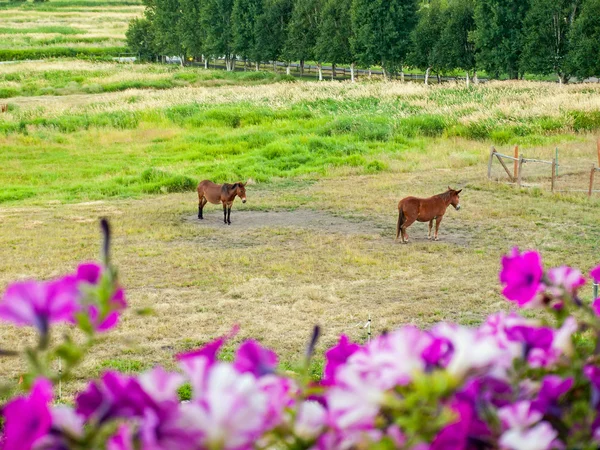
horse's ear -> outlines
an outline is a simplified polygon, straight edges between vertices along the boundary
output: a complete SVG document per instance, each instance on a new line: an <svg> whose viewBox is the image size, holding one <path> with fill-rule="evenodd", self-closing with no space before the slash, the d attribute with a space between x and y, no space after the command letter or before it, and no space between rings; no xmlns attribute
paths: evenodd
<svg viewBox="0 0 600 450"><path fill-rule="evenodd" d="M454 190L449 186L448 185L448 190L450 191Z"/></svg>
<svg viewBox="0 0 600 450"><path fill-rule="evenodd" d="M458 193L462 192L462 189L461 189L457 191L456 190L456 194L460 194Z"/></svg>

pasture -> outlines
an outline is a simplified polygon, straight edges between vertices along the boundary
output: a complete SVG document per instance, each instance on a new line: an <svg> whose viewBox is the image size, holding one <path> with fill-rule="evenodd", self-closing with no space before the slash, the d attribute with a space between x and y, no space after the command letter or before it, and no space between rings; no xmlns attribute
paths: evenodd
<svg viewBox="0 0 600 450"><path fill-rule="evenodd" d="M0 81L17 72L23 77L9 82L21 95L7 98L8 111L0 115L0 249L0 289L14 279L53 277L73 269L78 261L97 258L99 247L98 217L109 217L114 229L114 257L131 305L120 326L101 341L77 374L94 374L108 367L135 372L159 363L171 368L176 353L202 344L239 323L242 329L234 342L253 336L279 352L287 369L299 362L313 324L322 324L324 334L318 349L330 345L340 332L362 342L366 339L365 321L371 316L375 334L410 322L422 327L443 320L475 325L489 313L508 307L496 285L500 257L514 245L541 250L546 265L568 264L587 270L600 261L599 198L567 193L552 195L540 186L523 189L487 181L487 160L492 143L499 149L517 143L529 157L550 157L557 145L561 150L561 173L572 175L596 162L595 132L600 128L600 88L593 85L561 86L550 84L496 82L468 89L461 85L426 86L400 83L289 82L270 75L255 79L242 73L219 79L219 74L198 69L68 61L0 66ZM462 190L460 212L449 209L441 225L439 242L427 241L427 224L419 223L409 228L410 244L394 243L398 199L408 195L429 196L444 191L448 185ZM223 225L221 206L207 205L202 222L197 219L196 183L204 178L232 182L249 180L246 204L234 201L230 226ZM159 78L187 80L187 84L141 89L85 91L82 86L104 80L103 70L113 82ZM67 78L77 71L77 89L47 96L27 91L26 80ZM10 348L26 345L33 337L26 330L0 327L0 345ZM16 381L20 367L5 359L0 364L2 378ZM77 380L64 388L67 396L82 386ZM141 317L135 311L151 308L155 314Z"/></svg>
<svg viewBox="0 0 600 450"><path fill-rule="evenodd" d="M110 0L60 1L46 3L16 2L0 2L0 49L6 49L17 54L21 51L34 52L51 56L57 51L67 48L79 49L90 48L113 48L125 46L125 32L131 19L141 14L143 8L140 2L125 0Z"/></svg>

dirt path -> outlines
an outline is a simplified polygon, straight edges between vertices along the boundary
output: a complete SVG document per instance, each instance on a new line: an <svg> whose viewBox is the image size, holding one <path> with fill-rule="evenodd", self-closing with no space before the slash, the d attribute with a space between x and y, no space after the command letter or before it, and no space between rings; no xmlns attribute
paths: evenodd
<svg viewBox="0 0 600 450"><path fill-rule="evenodd" d="M338 233L348 235L364 235L379 238L394 245L395 227L394 219L390 218L390 223L385 224L366 219L349 219L321 211L299 209L292 211L232 211L232 224L228 227L224 225L221 211L212 211L204 215L204 220L199 220L196 215L185 215L184 221L195 224L200 227L222 230L227 227L233 230L289 227L299 229L308 229L328 233ZM410 241L419 243L428 242L435 244L443 242L467 247L472 238L472 232L468 230L456 229L457 225L440 228L440 241L436 242L427 240L427 224L417 223L409 228L409 235Z"/></svg>

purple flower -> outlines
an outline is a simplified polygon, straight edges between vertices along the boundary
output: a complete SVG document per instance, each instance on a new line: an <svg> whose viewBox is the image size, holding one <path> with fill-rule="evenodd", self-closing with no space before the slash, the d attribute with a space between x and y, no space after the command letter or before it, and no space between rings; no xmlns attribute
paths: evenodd
<svg viewBox="0 0 600 450"><path fill-rule="evenodd" d="M553 293L555 297L560 297L562 293L560 291L563 290L570 295L574 296L579 288L585 284L585 280L579 270L566 266L560 266L562 267L553 268L548 271L548 277L553 286L552 290L558 289L558 291Z"/></svg>
<svg viewBox="0 0 600 450"><path fill-rule="evenodd" d="M335 379L335 373L338 367L344 364L351 355L358 351L361 347L359 344L351 343L346 335L341 335L338 344L325 352L325 359L326 359L323 377L325 384L332 383Z"/></svg>
<svg viewBox="0 0 600 450"><path fill-rule="evenodd" d="M257 342L253 340L247 340L237 349L235 360L233 364L235 369L242 373L246 372L251 373L255 376L258 377L269 374L274 373L278 362L276 353L269 349L264 348Z"/></svg>
<svg viewBox="0 0 600 450"><path fill-rule="evenodd" d="M106 450L134 450L135 448L133 441L133 435L128 425L122 423L118 428L116 433L108 439L107 443Z"/></svg>
<svg viewBox="0 0 600 450"><path fill-rule="evenodd" d="M532 402L532 408L544 414L550 414L558 417L562 414L560 408L558 405L559 398L571 389L574 383L574 379L572 378L562 379L561 377L554 375L548 375L543 378L541 387L536 400Z"/></svg>
<svg viewBox="0 0 600 450"><path fill-rule="evenodd" d="M423 360L426 362L428 366L437 367L435 366L446 367L453 353L453 345L451 340L444 337L434 337L430 345L423 351L422 356Z"/></svg>
<svg viewBox="0 0 600 450"><path fill-rule="evenodd" d="M600 283L600 265L598 265L598 266L591 270L590 272L590 276L594 281L596 283Z"/></svg>
<svg viewBox="0 0 600 450"><path fill-rule="evenodd" d="M544 288L542 282L543 270L539 253L532 251L528 251L521 254L516 246L510 256L504 256L502 259L502 269L500 273L500 282L504 284L503 294L509 300L518 304L519 307L532 307L539 306L538 295Z"/></svg>
<svg viewBox="0 0 600 450"><path fill-rule="evenodd" d="M73 277L68 276L59 280L47 282L30 281L20 282L9 285L0 303L0 318L14 323L19 326L35 326L41 334L47 334L50 323L67 322L73 322L75 313L79 307L77 300L77 289Z"/></svg>
<svg viewBox="0 0 600 450"><path fill-rule="evenodd" d="M93 326L96 331L103 332L113 328L117 325L120 314L127 306L123 289L117 286L114 292L109 300L108 309L102 313L98 305L94 302L87 304L85 300L86 285L96 286L100 281L104 270L103 265L93 262L85 263L79 265L74 276L75 279L79 285L82 298L80 300L83 304L82 306L86 309Z"/></svg>
<svg viewBox="0 0 600 450"><path fill-rule="evenodd" d="M216 363L218 353L225 342L235 335L240 328L236 326L226 335L216 339L208 343L199 349L184 353L178 354L176 357L182 369L186 374L190 380L194 392L201 392L210 368Z"/></svg>
<svg viewBox="0 0 600 450"><path fill-rule="evenodd" d="M38 379L33 386L29 396L23 397L18 397L10 401L4 408L3 413L5 420L3 434L3 450L30 450L37 441L47 435L50 430L52 423L52 417L49 406L52 399L52 385L47 379Z"/></svg>
<svg viewBox="0 0 600 450"><path fill-rule="evenodd" d="M185 408L189 410L189 417L193 419L193 426L202 433L202 440L195 448L247 449L252 448L253 444L267 429L267 415L269 411L269 400L260 387L260 380L248 373L239 373L231 365L223 363L216 363L210 369L204 378L203 386L195 386L194 399L189 403L185 404Z"/></svg>
<svg viewBox="0 0 600 450"><path fill-rule="evenodd" d="M446 370L451 374L460 377L466 375L469 371L483 369L500 361L504 351L500 348L492 337L484 335L478 335L478 330L445 323L441 323L434 328L431 333L433 337L446 339L451 343L452 351L447 358Z"/></svg>
<svg viewBox="0 0 600 450"><path fill-rule="evenodd" d="M467 449L467 440L469 436L469 428L474 416L474 412L472 406L466 402L457 401L452 405L452 409L457 416L457 420L444 427L437 435L429 448L431 450L442 450Z"/></svg>
<svg viewBox="0 0 600 450"><path fill-rule="evenodd" d="M142 417L146 408L153 408L157 406L153 400L142 388L139 382L134 378L126 376L116 372L106 372L101 379L91 382L85 391L79 394L76 399L76 411L88 420L92 418L100 422L115 418Z"/></svg>
<svg viewBox="0 0 600 450"><path fill-rule="evenodd" d="M406 385L427 367L421 353L431 344L432 337L415 327L407 326L393 332L377 338L351 355L344 364L338 367L335 372L335 382L325 395L331 423L339 430L368 430L373 428L373 422L386 397L386 392L399 385Z"/></svg>
<svg viewBox="0 0 600 450"><path fill-rule="evenodd" d="M165 371L162 367L158 366L153 369L142 374L138 377L138 381L141 387L156 403L173 402L179 402L178 390L185 380L183 376L177 373L169 372Z"/></svg>
<svg viewBox="0 0 600 450"><path fill-rule="evenodd" d="M271 375L266 375L258 379L258 386L261 392L267 396L267 408L265 428L270 429L276 427L284 421L285 411L291 409L294 405L299 393L299 390L296 384L292 379Z"/></svg>

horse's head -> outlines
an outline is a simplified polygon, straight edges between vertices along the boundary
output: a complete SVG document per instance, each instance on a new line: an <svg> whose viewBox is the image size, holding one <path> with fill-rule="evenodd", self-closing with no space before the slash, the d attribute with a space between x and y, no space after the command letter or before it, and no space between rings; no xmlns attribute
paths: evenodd
<svg viewBox="0 0 600 450"><path fill-rule="evenodd" d="M242 203L246 203L246 192L245 187L246 183L239 182L235 184L237 185L237 187L236 191L236 195L242 200Z"/></svg>
<svg viewBox="0 0 600 450"><path fill-rule="evenodd" d="M461 206L460 205L459 195L462 190L455 190L450 187L448 187L448 191L450 200L450 204L457 210L460 210Z"/></svg>

